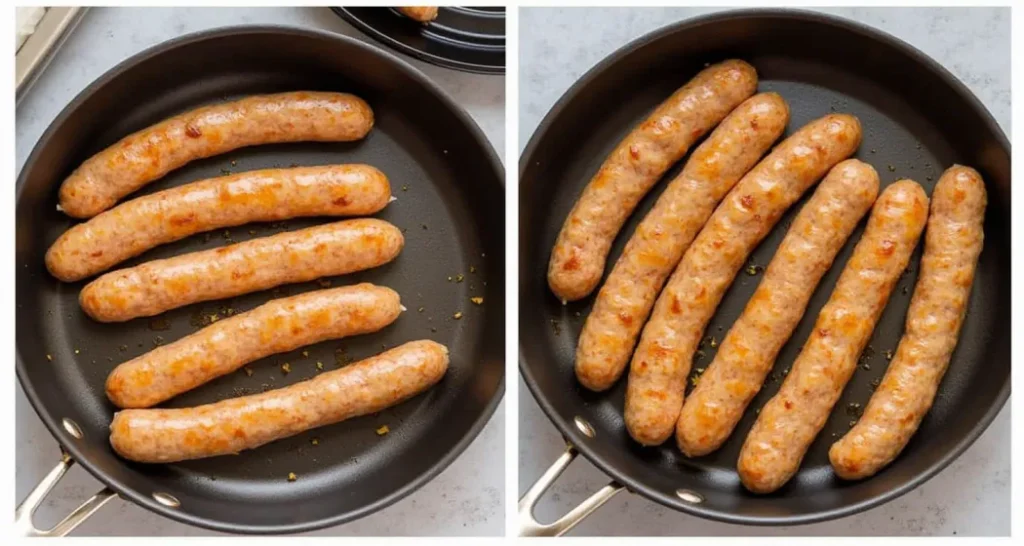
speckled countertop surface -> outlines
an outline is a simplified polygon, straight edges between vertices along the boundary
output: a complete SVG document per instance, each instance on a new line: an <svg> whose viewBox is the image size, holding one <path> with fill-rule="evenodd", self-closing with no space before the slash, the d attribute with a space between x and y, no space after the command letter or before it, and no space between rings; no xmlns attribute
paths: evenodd
<svg viewBox="0 0 1024 546"><path fill-rule="evenodd" d="M571 535L1006 535L1010 533L1010 409L1008 404L981 438L952 465L915 491L894 501L861 514L825 523L795 527L757 528L718 523L678 513L635 495L620 494L572 531ZM669 23L717 10L686 8L607 9L537 9L520 10L520 147L522 151L540 121L565 90L596 63L631 40ZM845 8L821 10L865 23L897 36L930 55L962 80L992 113L1006 134L1010 134L1010 9ZM564 443L520 379L519 491L521 495L561 453ZM551 521L608 482L608 478L584 459L577 460L538 505L537 516L542 521Z"/></svg>
<svg viewBox="0 0 1024 546"><path fill-rule="evenodd" d="M114 65L141 50L186 33L216 27L244 24L280 24L332 31L359 38L378 46L325 8L293 8L157 9L92 8L16 110L16 164L19 171L41 134L61 110L80 91ZM351 523L311 533L315 535L501 535L504 531L504 475L499 469L504 468L504 402L478 437L453 464L421 489L387 509ZM474 75L450 71L403 57L439 84L467 110L484 131L500 156L504 157L504 78ZM18 386L16 397L16 502L20 502L59 459L59 449ZM113 501L75 531L75 535L209 535L213 533L162 518L128 502ZM44 503L36 517L37 525L49 527L101 488L98 482L79 467L75 467Z"/></svg>

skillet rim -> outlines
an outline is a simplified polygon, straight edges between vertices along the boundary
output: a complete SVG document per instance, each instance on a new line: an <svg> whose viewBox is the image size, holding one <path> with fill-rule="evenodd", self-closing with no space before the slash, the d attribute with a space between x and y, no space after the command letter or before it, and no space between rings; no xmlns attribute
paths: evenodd
<svg viewBox="0 0 1024 546"><path fill-rule="evenodd" d="M36 413L60 447L102 484L112 489L120 497L164 517L190 525L217 531L240 534L286 534L312 531L351 522L381 510L406 497L434 479L468 448L491 419L504 397L507 365L502 368L500 381L490 399L464 436L425 472L399 489L375 502L332 517L285 525L248 525L228 523L168 507L154 500L151 496L126 487L120 481L113 479L84 456L77 443L41 402L29 376L21 349L16 343L16 373L22 389ZM69 102L52 121L37 141L17 177L15 203L20 203L28 176L46 145L83 103L125 72L179 47L207 40L243 35L277 34L332 41L340 47L355 48L388 64L417 82L444 104L466 128L475 141L481 145L504 191L506 187L504 166L492 145L477 123L447 92L410 64L393 53L351 37L328 31L288 25L255 24L222 26L193 32L158 43L122 60L90 83ZM504 272L500 272L500 279L504 283Z"/></svg>
<svg viewBox="0 0 1024 546"><path fill-rule="evenodd" d="M971 107L971 114L983 124L999 143L1001 150L1011 157L1009 140L987 108L959 79L931 57L905 41L877 28L843 17L802 9L777 8L727 10L687 18L655 29L627 43L606 56L575 81L552 106L532 134L520 157L519 180L523 180L539 145L564 110L581 96L593 80L635 51L663 38L700 26L760 18L796 21L834 27L860 35L893 48L935 75ZM746 516L677 501L604 461L588 443L593 441L559 415L535 380L523 351L523 339L519 338L519 362L520 374L535 400L563 437L590 462L629 491L677 511L710 520L734 524L760 526L798 525L822 522L856 514L892 501L912 491L942 471L967 450L989 427L1009 399L1011 388L1009 377L979 422L940 459L903 484L865 501L831 509L790 516ZM520 301L526 288L527 275L519 275ZM520 271L528 261L522 259L523 247L520 241ZM520 305L519 322L524 319L525 307Z"/></svg>

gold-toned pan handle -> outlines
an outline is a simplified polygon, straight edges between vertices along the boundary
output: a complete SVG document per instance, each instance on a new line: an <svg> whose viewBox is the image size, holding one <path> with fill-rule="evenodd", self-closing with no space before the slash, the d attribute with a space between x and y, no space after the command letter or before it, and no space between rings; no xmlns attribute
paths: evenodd
<svg viewBox="0 0 1024 546"><path fill-rule="evenodd" d="M47 495L71 467L74 462L68 454L64 453L59 463L48 475L44 477L36 487L15 510L15 527L17 536L42 537L62 537L67 535L106 503L117 496L115 492L108 488L103 489L85 502L52 528L47 530L41 530L36 528L32 520L34 513L41 504Z"/></svg>
<svg viewBox="0 0 1024 546"><path fill-rule="evenodd" d="M520 500L518 506L519 536L561 536L570 530L597 509L603 505L625 487L613 481L603 487L567 513L552 523L542 524L533 516L533 511L540 498L577 456L578 452L574 446L568 444L566 450L526 493Z"/></svg>

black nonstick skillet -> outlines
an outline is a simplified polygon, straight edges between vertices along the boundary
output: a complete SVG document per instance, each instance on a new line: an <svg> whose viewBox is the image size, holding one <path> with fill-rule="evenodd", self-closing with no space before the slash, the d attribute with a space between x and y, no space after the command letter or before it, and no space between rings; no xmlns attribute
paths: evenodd
<svg viewBox="0 0 1024 546"><path fill-rule="evenodd" d="M526 384L570 446L520 501L520 533L527 535L562 534L623 489L683 512L719 521L755 525L801 524L837 518L889 501L913 489L951 463L985 430L1010 395L1010 144L988 112L956 78L922 53L891 36L859 24L819 14L784 10L732 11L688 20L653 32L618 50L582 77L547 114L524 151L520 163L519 293L520 297L520 369ZM930 192L942 171L954 162L974 166L984 175L989 194L984 247L960 341L936 401L915 437L896 461L871 479L846 483L834 477L826 455L830 444L848 430L851 417L842 409L852 403L866 403L886 367L885 351L896 348L917 274L919 248L873 335L863 368L855 374L827 424L809 452L799 473L777 493L757 497L743 489L735 470L738 452L759 408L778 390L782 374L798 353L862 231L856 231L816 291L802 322L776 361L776 378L761 391L728 442L714 454L696 459L684 458L671 441L658 448L643 448L627 436L622 417L626 378L606 393L593 393L578 385L573 372L575 345L594 296L563 306L547 287L546 268L557 233L581 191L608 153L639 120L707 64L731 58L745 59L759 70L759 91L778 91L789 103L792 115L787 135L811 120L833 111L858 115L865 133L856 157L873 165L886 185L900 178L913 178ZM567 515L548 525L533 519L532 506L578 453L609 475L611 482ZM741 272L711 320L707 334L721 337L739 315L760 279ZM750 265L767 265L801 203L797 203L753 254ZM611 268L636 225L659 196L663 182L643 201L616 240L606 268ZM706 356L694 362L695 369L709 364L716 350L705 346ZM682 162L664 177L674 178Z"/></svg>
<svg viewBox="0 0 1024 546"><path fill-rule="evenodd" d="M119 64L76 97L42 136L18 177L16 219L16 316L17 374L30 402L67 454L17 510L18 531L28 534L65 534L115 494L180 522L241 534L300 532L350 521L391 504L433 478L467 447L495 410L504 391L504 169L480 130L462 109L420 73L390 53L335 34L283 27L236 27L192 34L154 47ZM403 228L407 242L399 258L383 267L327 280L335 286L368 281L398 290L408 310L393 325L377 333L317 345L252 363L253 375L233 373L168 402L171 407L192 406L290 384L314 376L318 360L328 370L416 339L433 339L450 347L452 364L445 378L431 390L391 409L306 433L237 455L166 465L134 464L117 457L108 444L107 428L114 410L102 391L105 377L116 364L194 331L213 314L251 309L272 298L321 288L315 282L177 309L158 318L102 325L84 316L76 301L83 283L61 284L47 273L42 259L47 247L74 222L55 209L60 182L83 160L129 133L200 105L255 94L289 90L326 90L352 92L367 100L376 112L376 126L365 140L352 143L304 143L253 147L192 163L143 189L139 195L232 171L351 162L370 163L389 176L397 200L376 216ZM31 523L31 513L72 462L81 464L107 487L52 531L38 531ZM271 225L259 224L193 237L146 252L123 266L322 223L327 219L310 219ZM391 431L384 436L376 431L385 424ZM470 297L483 297L483 305L472 304ZM281 373L286 361L292 372Z"/></svg>

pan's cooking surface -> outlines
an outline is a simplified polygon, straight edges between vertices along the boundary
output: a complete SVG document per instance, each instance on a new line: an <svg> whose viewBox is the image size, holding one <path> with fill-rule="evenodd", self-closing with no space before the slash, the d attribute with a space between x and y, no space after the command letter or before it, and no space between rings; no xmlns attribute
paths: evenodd
<svg viewBox="0 0 1024 546"><path fill-rule="evenodd" d="M521 184L520 289L522 370L543 408L594 463L635 490L667 505L711 517L744 523L771 523L821 520L864 508L912 483L967 445L1001 407L1009 388L1009 173L1008 147L986 113L966 113L977 106L959 97L920 64L856 29L828 28L812 21L815 17L755 17L731 21L726 17L673 34L664 32L624 56L605 61L567 94L542 124L523 156ZM775 393L809 333L864 227L858 228L817 290L796 332L779 355L773 373L727 443L715 454L691 460L679 454L673 439L660 448L643 448L629 439L622 417L626 377L607 393L593 393L579 386L572 371L576 341L595 297L563 306L548 290L545 274L550 250L564 219L588 180L614 146L651 109L706 64L732 57L744 58L759 70L759 91L777 91L789 102L792 116L786 136L805 123L830 112L849 112L859 117L864 128L864 141L855 157L875 166L884 186L901 178L913 178L930 192L942 171L955 161L974 166L985 176L990 192L985 245L960 343L932 411L899 461L873 479L848 485L834 479L827 457L827 448L847 430L887 367L887 352L896 349L916 277L920 247L895 291L857 371L796 476L776 494L757 498L744 490L734 469L739 450L759 408ZM695 374L712 362L716 347L741 312L808 192L751 255L751 274L741 270L706 330L707 342L694 361ZM609 271L637 224L664 188L663 181L646 197L616 240L605 272ZM576 414L585 418L598 430L595 440L584 439L571 425ZM689 488L705 496L704 504L693 506L676 497L677 488ZM672 178L681 167L681 162L664 179ZM960 112L959 122L951 119L951 111Z"/></svg>
<svg viewBox="0 0 1024 546"><path fill-rule="evenodd" d="M503 375L503 204L500 166L469 119L455 111L422 80L390 65L370 48L312 33L263 29L222 33L206 40L192 40L150 62L124 69L66 118L59 117L23 170L18 205L17 343L23 382L54 420L71 417L85 431L85 440L73 444L95 468L142 497L153 508L149 495L157 488L181 499L180 519L226 530L283 531L339 523L385 506L438 472L471 441L499 400ZM61 284L47 274L42 260L46 248L74 222L54 209L59 183L81 161L123 136L173 114L212 102L254 94L304 89L348 91L362 96L375 109L376 125L366 140L353 143L304 143L247 148L190 164L140 191L140 195L224 173L264 168L362 162L374 165L388 175L396 201L376 215L405 231L406 245L397 260L364 272L174 310L158 317L105 325L90 320L77 305L77 294L85 283ZM204 322L256 307L271 298L359 282L369 282L397 289L408 310L392 325L377 333L318 345L267 358L170 401L167 406L184 407L285 386L369 356L413 339L433 339L450 347L452 364L441 383L426 393L389 410L298 435L239 455L168 465L123 464L108 447L106 430L114 410L102 391L106 376L117 364L198 330ZM196 236L149 251L124 266L332 221L321 218L244 226ZM484 305L474 305L469 298L484 297Z"/></svg>

